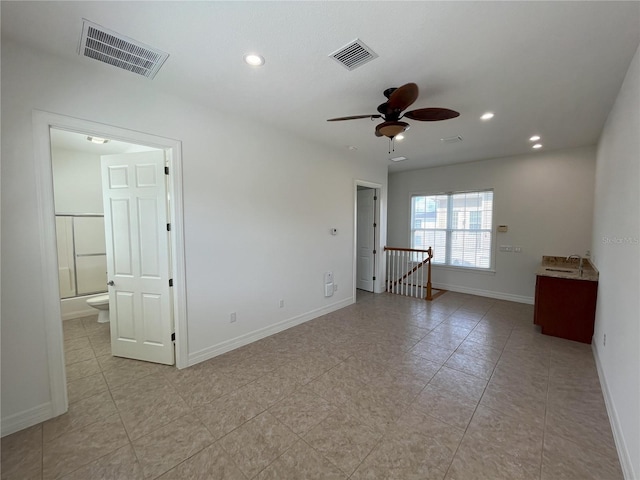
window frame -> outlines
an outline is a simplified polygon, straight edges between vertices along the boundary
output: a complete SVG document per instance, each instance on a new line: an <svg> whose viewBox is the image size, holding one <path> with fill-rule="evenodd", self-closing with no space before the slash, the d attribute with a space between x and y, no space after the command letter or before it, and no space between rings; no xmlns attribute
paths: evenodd
<svg viewBox="0 0 640 480"><path fill-rule="evenodd" d="M483 189L454 191L433 193L411 193L409 200L409 240L410 248L416 248L414 244L414 232L418 230L436 232L441 231L445 231L445 262L440 262L433 261L433 266L440 268L457 270L472 271L482 273L495 273L495 268L496 254L495 256L496 235L494 230L495 220L495 191L492 187ZM481 194L479 193L491 192L492 196L491 223L489 228L469 228L465 229L455 228L452 222L455 213L460 213L453 210L453 199L455 195L464 194ZM456 265L451 263L452 251L453 244L452 240L453 232L467 231L475 233L485 232L490 234L489 261L489 267L484 267ZM414 216L414 198L419 197L436 197L438 196L446 196L447 205L446 226L444 229L435 227L430 229L417 228ZM469 218L469 226L471 226L471 218ZM429 245L433 247L435 251L435 245Z"/></svg>

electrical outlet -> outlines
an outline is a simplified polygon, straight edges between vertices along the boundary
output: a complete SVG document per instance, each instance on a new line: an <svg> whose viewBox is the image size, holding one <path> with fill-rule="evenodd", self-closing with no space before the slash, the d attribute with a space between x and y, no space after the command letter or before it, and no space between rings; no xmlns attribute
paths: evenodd
<svg viewBox="0 0 640 480"><path fill-rule="evenodd" d="M230 315L230 323L232 323L236 322L237 319L236 312L232 312Z"/></svg>
<svg viewBox="0 0 640 480"><path fill-rule="evenodd" d="M603 337L603 346L606 346L606 334L604 334Z"/></svg>
<svg viewBox="0 0 640 480"><path fill-rule="evenodd" d="M513 252L516 253L522 253L522 247L520 246L514 246L513 248Z"/></svg>
<svg viewBox="0 0 640 480"><path fill-rule="evenodd" d="M338 284L334 283L333 288L334 292L338 291Z"/></svg>
<svg viewBox="0 0 640 480"><path fill-rule="evenodd" d="M279 308L284 308L284 301L282 298L279 302Z"/></svg>

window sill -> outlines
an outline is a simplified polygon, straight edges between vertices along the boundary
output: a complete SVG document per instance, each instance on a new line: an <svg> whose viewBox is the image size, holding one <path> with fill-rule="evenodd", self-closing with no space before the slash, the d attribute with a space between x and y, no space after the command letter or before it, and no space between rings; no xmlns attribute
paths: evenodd
<svg viewBox="0 0 640 480"><path fill-rule="evenodd" d="M471 273L485 275L495 275L496 271L492 269L485 269L466 267L460 267L456 266L436 264L434 262L432 265L433 269L455 271L460 272Z"/></svg>

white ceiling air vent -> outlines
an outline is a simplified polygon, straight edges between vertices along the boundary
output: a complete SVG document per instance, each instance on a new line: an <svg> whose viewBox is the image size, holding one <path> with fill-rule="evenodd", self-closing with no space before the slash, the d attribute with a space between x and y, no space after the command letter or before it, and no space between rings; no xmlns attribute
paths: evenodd
<svg viewBox="0 0 640 480"><path fill-rule="evenodd" d="M166 53L104 28L83 18L83 29L79 47L78 54L112 65L117 67L152 79L156 74L170 54Z"/></svg>
<svg viewBox="0 0 640 480"><path fill-rule="evenodd" d="M376 53L367 46L359 39L356 39L338 50L328 55L350 71L378 57Z"/></svg>
<svg viewBox="0 0 640 480"><path fill-rule="evenodd" d="M453 143L457 143L463 141L463 140L462 136L458 135L459 136L454 136L450 137L442 138L441 139L442 142L448 144Z"/></svg>

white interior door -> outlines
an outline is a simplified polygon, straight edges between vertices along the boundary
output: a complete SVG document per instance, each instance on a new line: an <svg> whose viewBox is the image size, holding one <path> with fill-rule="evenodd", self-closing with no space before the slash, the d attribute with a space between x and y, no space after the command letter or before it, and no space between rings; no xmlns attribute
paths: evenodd
<svg viewBox="0 0 640 480"><path fill-rule="evenodd" d="M172 303L169 284L170 269L166 179L164 171L165 161L163 150L147 152L101 156L107 259L108 280L112 355L166 364L174 364Z"/></svg>
<svg viewBox="0 0 640 480"><path fill-rule="evenodd" d="M375 234L374 221L375 223L375 189L368 188L368 189L357 190L357 275L356 288L368 291L373 292L374 288L374 266Z"/></svg>

